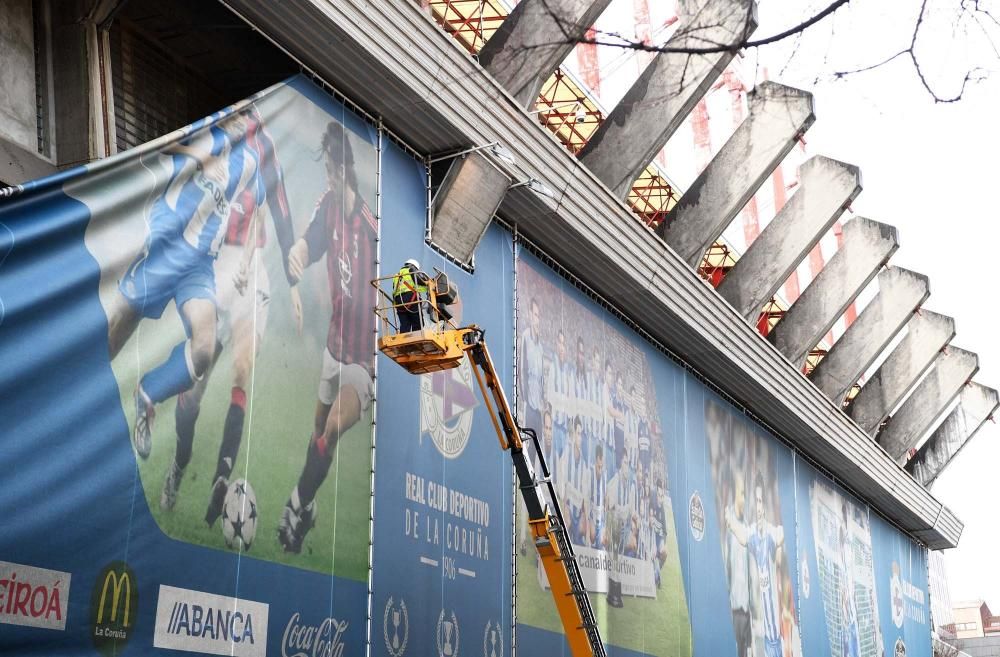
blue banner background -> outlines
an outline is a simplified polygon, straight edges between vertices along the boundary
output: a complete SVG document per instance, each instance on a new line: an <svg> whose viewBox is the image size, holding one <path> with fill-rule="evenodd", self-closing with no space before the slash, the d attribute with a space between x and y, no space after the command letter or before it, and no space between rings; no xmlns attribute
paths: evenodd
<svg viewBox="0 0 1000 657"><path fill-rule="evenodd" d="M509 454L502 451L471 371L466 368L419 376L411 375L384 357L379 357L374 550L373 655L399 655L391 645L394 633L404 631L391 623L391 611L401 612L400 601L406 602L407 655L445 654L446 643L463 654L476 655L487 649L487 631L499 631L501 654L509 654L511 618L511 534L512 474ZM485 329L489 350L508 394L512 376L513 253L510 234L494 226L488 230L476 253L474 275L454 265L424 243L426 182L423 166L391 143L383 155L384 196L381 262L383 275L395 273L409 257L418 259L423 270L432 274L435 267L447 273L459 288L462 300L461 323L474 323ZM431 506L431 483L485 502L489 507L488 525L471 522ZM434 442L431 431L451 431L465 447L444 453ZM488 559L477 546L472 555L460 549L463 530L488 543ZM454 644L454 629L445 630L444 623L457 624L458 644ZM414 483L408 496L407 479ZM459 550L453 545L458 530Z"/></svg>

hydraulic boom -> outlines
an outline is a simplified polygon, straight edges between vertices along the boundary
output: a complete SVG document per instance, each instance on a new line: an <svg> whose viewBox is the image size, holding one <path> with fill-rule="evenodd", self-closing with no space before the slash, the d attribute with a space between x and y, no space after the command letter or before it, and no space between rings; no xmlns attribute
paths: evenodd
<svg viewBox="0 0 1000 657"><path fill-rule="evenodd" d="M535 450L541 473L537 473L525 450L525 437L536 442L535 431L517 425L484 340L484 331L474 325L459 328L452 325L446 310L438 308L438 297L448 293L457 298L457 294L442 273L431 281L427 302L428 316L437 321L426 321L422 330L403 333L395 332L390 311L396 304L383 305L375 310L383 321L383 333L379 341L379 350L412 373L418 374L456 368L464 357L469 359L498 437L501 448L510 454L527 514L534 544L543 566L573 657L605 657L606 652L572 547L550 474L541 449ZM390 303L394 299L379 288L380 278L372 283Z"/></svg>

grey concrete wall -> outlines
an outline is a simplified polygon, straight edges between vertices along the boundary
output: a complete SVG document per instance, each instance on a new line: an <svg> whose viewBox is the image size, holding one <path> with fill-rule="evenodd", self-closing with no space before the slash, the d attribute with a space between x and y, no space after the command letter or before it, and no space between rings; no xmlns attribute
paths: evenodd
<svg viewBox="0 0 1000 657"><path fill-rule="evenodd" d="M867 434L873 435L881 423L912 388L931 364L938 353L955 335L954 319L926 310L922 310L907 323L907 334L900 342L879 368L864 385L848 407L847 412Z"/></svg>
<svg viewBox="0 0 1000 657"><path fill-rule="evenodd" d="M878 443L897 461L904 462L909 449L917 446L918 442L936 423L959 394L962 388L978 370L978 355L950 345L947 349L938 355L931 369L876 436Z"/></svg>
<svg viewBox="0 0 1000 657"><path fill-rule="evenodd" d="M708 54L692 54L681 52L659 52L644 70L637 80L579 153L580 160L621 200L626 197L634 181L676 130L733 58L733 50ZM670 48L703 48L720 44L738 44L757 27L756 3L751 0L684 0L679 10L681 25L665 45Z"/></svg>
<svg viewBox="0 0 1000 657"><path fill-rule="evenodd" d="M0 47L0 116L0 136L31 152L37 152L37 140L34 43L31 0L4 0L0 5Z"/></svg>
<svg viewBox="0 0 1000 657"><path fill-rule="evenodd" d="M899 246L896 228L861 217L855 217L844 225L842 246L834 255L769 334L768 338L795 367L802 367L809 352L815 347L866 285L876 276L883 263L887 261Z"/></svg>
<svg viewBox="0 0 1000 657"><path fill-rule="evenodd" d="M857 167L817 155L805 162L800 169L800 183L798 189L727 274L717 289L748 321L755 322L762 307L771 298L849 204L861 192L861 175Z"/></svg>
<svg viewBox="0 0 1000 657"><path fill-rule="evenodd" d="M0 136L0 182L9 185L14 185L55 173L57 168L34 151L30 151Z"/></svg>
<svg viewBox="0 0 1000 657"><path fill-rule="evenodd" d="M697 267L707 250L718 238L796 143L797 137L807 130L815 120L812 94L772 82L763 82L749 94L749 114L704 170L691 185L668 215L659 230L662 237L691 267Z"/></svg>
<svg viewBox="0 0 1000 657"><path fill-rule="evenodd" d="M850 389L909 320L915 310L926 300L930 293L928 277L897 267L888 267L878 275L879 292L871 301L810 374L810 379L838 405L843 402Z"/></svg>

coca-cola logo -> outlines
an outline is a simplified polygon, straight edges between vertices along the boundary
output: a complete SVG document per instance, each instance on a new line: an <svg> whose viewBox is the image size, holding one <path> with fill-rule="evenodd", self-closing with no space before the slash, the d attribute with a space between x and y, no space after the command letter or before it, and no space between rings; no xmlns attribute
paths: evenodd
<svg viewBox="0 0 1000 657"><path fill-rule="evenodd" d="M312 625L300 623L300 615L297 611L288 621L282 639L282 657L342 657L344 650L344 635L349 625L349 621L341 621L329 617L325 619L318 625Z"/></svg>
<svg viewBox="0 0 1000 657"><path fill-rule="evenodd" d="M61 630L65 629L71 574L63 572L0 561L0 623Z"/></svg>

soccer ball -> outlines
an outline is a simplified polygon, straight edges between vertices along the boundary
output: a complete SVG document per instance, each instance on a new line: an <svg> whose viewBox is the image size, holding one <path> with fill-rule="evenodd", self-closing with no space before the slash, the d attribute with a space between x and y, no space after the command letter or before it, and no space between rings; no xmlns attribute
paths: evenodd
<svg viewBox="0 0 1000 657"><path fill-rule="evenodd" d="M255 537L258 514L255 494L249 482L244 479L239 479L230 483L224 499L221 524L223 536L228 547L238 550L245 550L250 548Z"/></svg>

